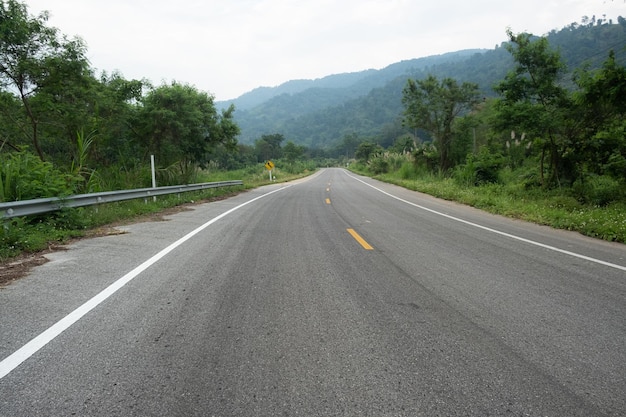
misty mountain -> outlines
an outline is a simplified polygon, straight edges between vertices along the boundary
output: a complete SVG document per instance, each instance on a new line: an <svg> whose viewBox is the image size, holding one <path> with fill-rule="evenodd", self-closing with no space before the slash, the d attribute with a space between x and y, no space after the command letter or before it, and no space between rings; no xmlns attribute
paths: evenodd
<svg viewBox="0 0 626 417"><path fill-rule="evenodd" d="M477 83L485 97L495 96L492 86L504 78L507 72L513 68L513 60L503 43L491 50L465 50L393 63L383 69L331 75L315 80L292 80L275 87L259 87L233 100L215 103L219 109L234 103L236 108L235 119L241 129L240 143L251 144L262 135L280 133L289 141L313 148L331 148L346 135L354 134L361 138L373 138L385 146L407 131L402 127L401 119L403 108L401 101L402 91L408 78L420 79L432 74L440 78L447 77ZM550 45L559 50L570 71L583 65L598 67L606 58L610 49L614 49L622 65L626 62L626 20L619 18L619 24L602 22L585 25L573 24L559 31L554 30L547 35Z"/></svg>

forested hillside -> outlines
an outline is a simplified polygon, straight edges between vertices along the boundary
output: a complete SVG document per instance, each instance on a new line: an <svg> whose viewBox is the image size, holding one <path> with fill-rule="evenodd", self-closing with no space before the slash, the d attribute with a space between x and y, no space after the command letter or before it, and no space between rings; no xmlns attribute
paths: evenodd
<svg viewBox="0 0 626 417"><path fill-rule="evenodd" d="M264 88L253 91L232 102L236 105L235 119L241 129L239 143L250 144L263 135L279 133L295 143L312 148L331 149L347 135L355 135L363 139L372 139L384 146L390 145L399 135L406 132L402 125L402 90L408 78L421 79L430 74L476 83L484 97L496 96L492 86L503 78L512 67L513 61L503 44L491 50L470 50L400 62L379 70L369 70L361 73L334 75L318 80L289 82L275 88ZM563 61L567 66L569 75L564 77L563 82L572 86L572 75L576 69L586 65L596 69L606 57L610 49L615 49L618 64L626 62L626 52L622 49L626 42L626 25L607 21L583 18L582 23L574 23L560 30L553 30L547 36L549 43L560 51Z"/></svg>

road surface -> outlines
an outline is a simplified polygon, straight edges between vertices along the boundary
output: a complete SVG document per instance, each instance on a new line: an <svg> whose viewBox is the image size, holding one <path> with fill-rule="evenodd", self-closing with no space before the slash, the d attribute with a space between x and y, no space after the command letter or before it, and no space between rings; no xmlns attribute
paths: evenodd
<svg viewBox="0 0 626 417"><path fill-rule="evenodd" d="M62 251L49 255L51 261L0 291L0 416L601 416L626 416L626 247L503 218L382 183L338 169L325 169L304 180L259 188L222 201L199 205L161 221L122 226L123 234L79 241Z"/></svg>

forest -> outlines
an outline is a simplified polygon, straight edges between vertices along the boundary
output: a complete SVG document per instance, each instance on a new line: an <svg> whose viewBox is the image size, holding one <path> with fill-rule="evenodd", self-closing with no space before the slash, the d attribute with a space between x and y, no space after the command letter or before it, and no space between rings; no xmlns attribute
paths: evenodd
<svg viewBox="0 0 626 417"><path fill-rule="evenodd" d="M47 12L33 17L25 4L15 0L0 0L0 202L150 186L150 155L156 155L160 185L190 183L212 172L261 167L270 158L285 171L298 172L336 164L373 175L415 180L420 177L444 179L466 188L512 184L524 193L559 191L561 204L577 207L581 204L603 207L626 204L626 19L619 17L616 21L584 17L580 22L542 36L506 31L507 40L490 51L473 50L393 64L385 70L332 76L317 82L294 81L280 94L264 89L242 96L242 109L238 110L238 102L216 103L213 96L188 84L174 81L153 86L148 80L129 80L119 73L96 73L86 58L87 47L79 37L70 38L47 24Z"/></svg>

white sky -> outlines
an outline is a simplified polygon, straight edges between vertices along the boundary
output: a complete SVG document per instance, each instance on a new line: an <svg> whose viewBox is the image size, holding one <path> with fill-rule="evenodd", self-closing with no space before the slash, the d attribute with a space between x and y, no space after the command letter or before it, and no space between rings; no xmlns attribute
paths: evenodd
<svg viewBox="0 0 626 417"><path fill-rule="evenodd" d="M32 15L47 9L51 15L48 25L59 28L64 35L81 37L87 43L89 60L96 71L119 71L127 79L147 78L157 85L174 80L213 94L217 100L231 99L260 86L275 86L293 79L313 79L332 74L382 68L394 62L471 48L492 48L506 40L505 28L510 27L514 33L527 31L539 35L581 20L582 16L616 18L620 15L626 17L626 0L277 0L23 0Z"/></svg>

